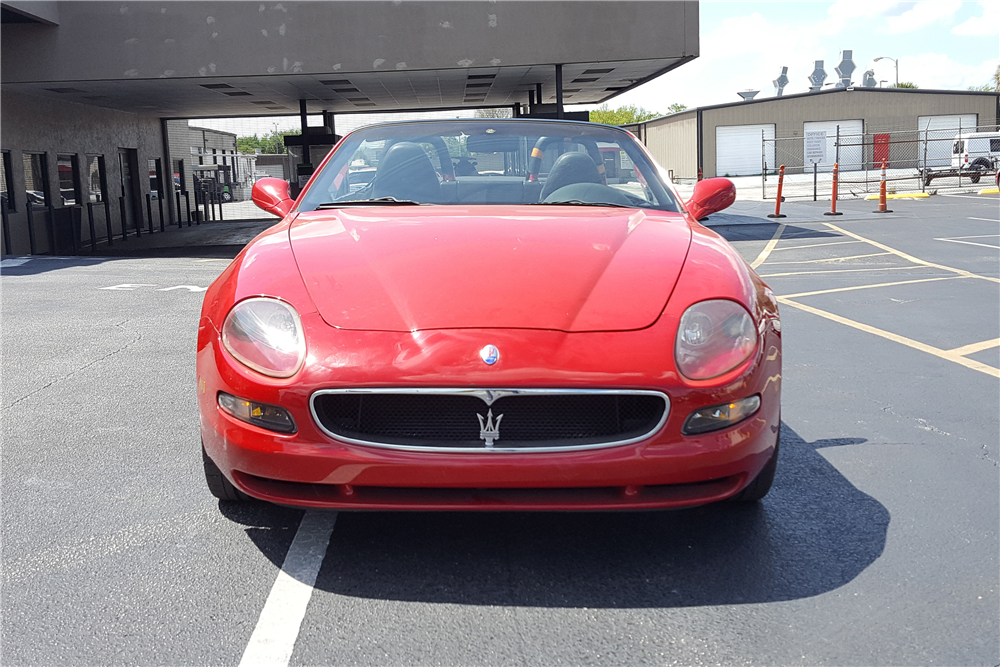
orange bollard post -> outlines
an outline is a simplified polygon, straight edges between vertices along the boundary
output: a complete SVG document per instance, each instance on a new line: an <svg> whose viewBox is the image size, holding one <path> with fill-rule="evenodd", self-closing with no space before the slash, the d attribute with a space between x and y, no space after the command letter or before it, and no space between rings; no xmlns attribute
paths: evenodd
<svg viewBox="0 0 1000 667"><path fill-rule="evenodd" d="M842 215L842 213L836 210L837 205L838 187L838 163L834 163L833 170L833 181L832 194L831 211L824 213L824 215L833 216Z"/></svg>
<svg viewBox="0 0 1000 667"><path fill-rule="evenodd" d="M783 200L782 194L785 165L780 165L779 170L776 202L774 214L768 214L767 217L772 218L785 218L786 216L780 213L780 207Z"/></svg>
<svg viewBox="0 0 1000 667"><path fill-rule="evenodd" d="M892 211L887 208L887 200L886 183L887 179L886 172L886 162L884 159L883 162L881 172L880 195L878 209L872 213L892 213Z"/></svg>
<svg viewBox="0 0 1000 667"><path fill-rule="evenodd" d="M697 180L699 181L703 180L703 168L699 166L697 174Z"/></svg>

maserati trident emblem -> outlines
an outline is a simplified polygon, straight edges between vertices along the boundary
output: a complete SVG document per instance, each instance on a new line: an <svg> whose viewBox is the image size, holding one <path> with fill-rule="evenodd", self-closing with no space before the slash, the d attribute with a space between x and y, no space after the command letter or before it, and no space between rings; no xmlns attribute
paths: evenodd
<svg viewBox="0 0 1000 667"><path fill-rule="evenodd" d="M487 365L493 365L499 360L499 349L494 345L490 344L480 350L480 356Z"/></svg>
<svg viewBox="0 0 1000 667"><path fill-rule="evenodd" d="M482 415L477 414L481 429L479 437L485 440L485 444L487 448L491 448L495 440L499 440L499 428L503 415L499 414L494 424L493 420L492 411L490 408L485 424Z"/></svg>

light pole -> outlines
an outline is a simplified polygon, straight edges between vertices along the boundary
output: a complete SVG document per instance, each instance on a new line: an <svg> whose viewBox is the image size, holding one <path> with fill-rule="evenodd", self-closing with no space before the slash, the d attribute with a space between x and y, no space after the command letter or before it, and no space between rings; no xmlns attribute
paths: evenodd
<svg viewBox="0 0 1000 667"><path fill-rule="evenodd" d="M877 62L883 59L893 60L895 66L895 70L896 88L900 87L899 86L898 69L898 60L894 58L888 57L876 57L873 61Z"/></svg>

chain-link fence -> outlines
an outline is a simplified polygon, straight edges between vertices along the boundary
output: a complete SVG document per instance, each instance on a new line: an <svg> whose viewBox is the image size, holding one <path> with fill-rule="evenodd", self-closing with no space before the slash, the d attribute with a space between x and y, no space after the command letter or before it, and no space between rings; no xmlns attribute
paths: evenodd
<svg viewBox="0 0 1000 667"><path fill-rule="evenodd" d="M969 190L981 187L991 181L1000 164L1000 127L986 126L850 134L824 131L808 132L798 137L765 138L761 140L761 159L765 166L762 180L763 199L774 199L777 194L779 166L784 165L785 173L782 196L787 199L829 200L832 196L834 163L838 165L838 198L862 197L879 192L882 166L886 166L887 193L900 193Z"/></svg>

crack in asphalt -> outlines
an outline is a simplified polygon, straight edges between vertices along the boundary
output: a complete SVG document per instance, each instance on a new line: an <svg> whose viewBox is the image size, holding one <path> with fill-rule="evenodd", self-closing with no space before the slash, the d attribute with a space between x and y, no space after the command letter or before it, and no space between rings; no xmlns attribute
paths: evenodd
<svg viewBox="0 0 1000 667"><path fill-rule="evenodd" d="M31 397L95 365L123 351L132 345L143 339L143 334L139 333L137 337L127 342L123 345L112 351L98 358L93 360L74 370L64 375L54 379L42 386L18 398L8 405L3 406L4 411L12 408ZM115 323L113 326L124 329L124 325L128 324L131 320L126 320L119 323Z"/></svg>

